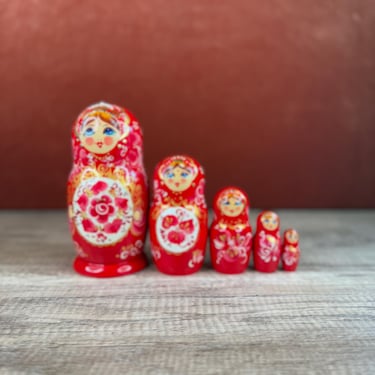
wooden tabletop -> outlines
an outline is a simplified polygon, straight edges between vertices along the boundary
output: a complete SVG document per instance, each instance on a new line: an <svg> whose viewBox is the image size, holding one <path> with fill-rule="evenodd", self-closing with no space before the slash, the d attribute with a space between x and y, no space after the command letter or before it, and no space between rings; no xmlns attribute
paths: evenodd
<svg viewBox="0 0 375 375"><path fill-rule="evenodd" d="M375 211L295 211L281 210L280 215L283 229L292 225L300 231L302 256L299 269L294 273L279 271L273 274L260 274L251 269L241 275L224 275L214 272L209 265L199 273L190 276L174 277L161 274L152 266L134 275L111 279L91 279L74 273L71 266L74 255L65 212L59 211L0 212L0 374L251 374L307 374L312 373L375 374Z"/></svg>

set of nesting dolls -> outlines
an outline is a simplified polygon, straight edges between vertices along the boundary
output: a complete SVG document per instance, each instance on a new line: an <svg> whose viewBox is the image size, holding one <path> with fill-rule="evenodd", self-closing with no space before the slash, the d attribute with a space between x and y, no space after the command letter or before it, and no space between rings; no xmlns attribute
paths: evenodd
<svg viewBox="0 0 375 375"><path fill-rule="evenodd" d="M80 274L96 277L108 277L125 275L139 271L147 265L144 249L147 221L149 225L152 258L159 271L172 275L186 275L198 271L203 264L208 233L208 211L204 195L205 181L204 171L196 160L187 156L171 156L161 161L155 169L153 180L153 196L149 211L147 182L143 161L143 138L139 123L129 111L116 105L101 102L87 108L78 116L72 130L73 164L68 182L68 206L70 227L77 254L73 268ZM261 213L258 218L256 234L253 238L249 217L249 201L245 192L235 187L227 187L218 192L214 200L214 219L210 229L210 250L213 267L219 272L231 274L244 272L248 268L252 247L254 251L254 268L262 272L274 272L278 267L281 258L284 271L295 271L299 258L298 233L292 229L285 231L283 245L279 236L280 221L276 214L269 211Z"/></svg>

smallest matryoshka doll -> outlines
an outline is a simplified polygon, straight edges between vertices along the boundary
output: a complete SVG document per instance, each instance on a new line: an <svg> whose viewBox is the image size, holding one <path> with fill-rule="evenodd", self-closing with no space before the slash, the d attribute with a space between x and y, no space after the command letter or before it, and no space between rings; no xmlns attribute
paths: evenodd
<svg viewBox="0 0 375 375"><path fill-rule="evenodd" d="M251 248L252 230L249 219L249 201L247 196L241 189L234 187L226 187L218 192L214 199L214 220L210 229L210 243L211 261L213 266L216 271L229 274L234 274L243 272L247 269L250 258Z"/></svg>
<svg viewBox="0 0 375 375"><path fill-rule="evenodd" d="M264 211L258 215L256 235L254 241L254 266L257 271L264 272L273 272L277 270L280 260L280 252L281 248L279 231L280 225L280 221L278 216L276 213L269 211Z"/></svg>
<svg viewBox="0 0 375 375"><path fill-rule="evenodd" d="M295 271L298 265L300 256L299 239L298 232L294 229L289 229L284 232L284 240L282 248L282 264L283 270L288 271Z"/></svg>

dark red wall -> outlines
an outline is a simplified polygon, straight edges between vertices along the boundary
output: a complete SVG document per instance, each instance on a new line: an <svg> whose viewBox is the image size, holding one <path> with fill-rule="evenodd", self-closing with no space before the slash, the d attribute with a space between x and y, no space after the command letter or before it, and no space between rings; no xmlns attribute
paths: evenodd
<svg viewBox="0 0 375 375"><path fill-rule="evenodd" d="M1 180L0 208L65 207L65 185L70 166L70 130L73 120L84 107L101 99L128 107L140 119L145 135L145 161L149 175L159 159L172 153L188 153L197 158L207 170L209 200L217 189L227 184L237 184L247 190L254 207L375 207L375 6L372 0L334 0L330 1L292 0L272 0L266 1L228 0L136 0L78 1L74 0L34 1L0 1L1 154L0 165Z"/></svg>

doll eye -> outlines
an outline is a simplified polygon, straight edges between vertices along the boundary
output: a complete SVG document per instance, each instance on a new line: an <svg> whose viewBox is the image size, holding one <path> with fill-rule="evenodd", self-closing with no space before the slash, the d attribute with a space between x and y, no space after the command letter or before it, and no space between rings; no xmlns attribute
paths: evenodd
<svg viewBox="0 0 375 375"><path fill-rule="evenodd" d="M182 177L186 178L188 175L188 173L186 172L182 172L181 174L181 178Z"/></svg>
<svg viewBox="0 0 375 375"><path fill-rule="evenodd" d="M268 223L269 223L269 219L265 219L265 222Z"/></svg>
<svg viewBox="0 0 375 375"><path fill-rule="evenodd" d="M235 206L240 206L241 204L241 202L240 201L236 201L235 204Z"/></svg>
<svg viewBox="0 0 375 375"><path fill-rule="evenodd" d="M84 132L84 135L87 136L92 136L94 133L94 131L92 127L88 127Z"/></svg>
<svg viewBox="0 0 375 375"><path fill-rule="evenodd" d="M106 135L112 135L116 132L111 128L108 127L104 129L103 134Z"/></svg>
<svg viewBox="0 0 375 375"><path fill-rule="evenodd" d="M170 172L166 174L167 178L173 178L175 176L174 172Z"/></svg>
<svg viewBox="0 0 375 375"><path fill-rule="evenodd" d="M227 206L231 204L230 203L227 199L227 201L224 201L223 204Z"/></svg>

